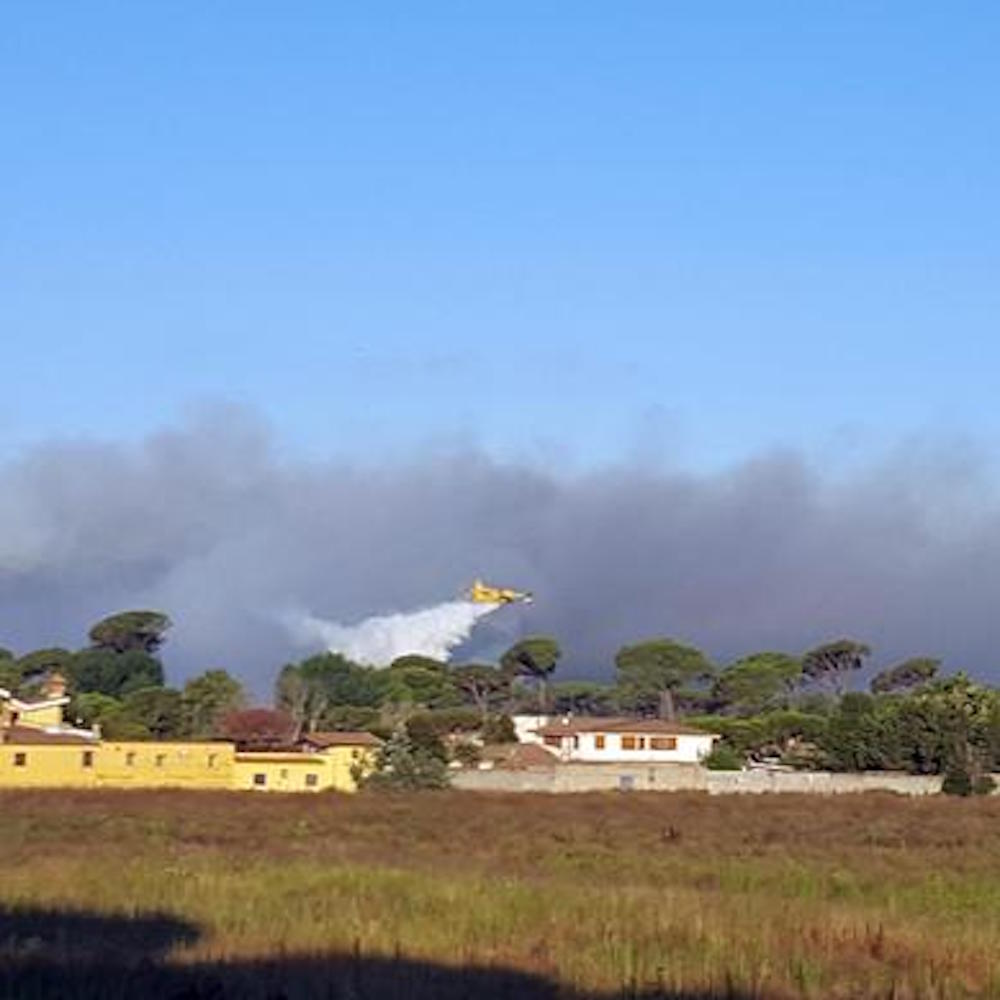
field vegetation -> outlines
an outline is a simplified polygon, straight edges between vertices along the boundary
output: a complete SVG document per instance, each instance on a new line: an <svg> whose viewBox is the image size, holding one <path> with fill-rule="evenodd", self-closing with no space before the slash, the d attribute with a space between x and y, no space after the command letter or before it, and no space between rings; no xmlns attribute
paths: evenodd
<svg viewBox="0 0 1000 1000"><path fill-rule="evenodd" d="M908 798L872 794L835 798L617 794L564 796L482 796L445 792L294 797L168 792L3 793L0 801L0 996L23 998L334 998L607 998L947 998L1000 996L1000 799Z"/></svg>

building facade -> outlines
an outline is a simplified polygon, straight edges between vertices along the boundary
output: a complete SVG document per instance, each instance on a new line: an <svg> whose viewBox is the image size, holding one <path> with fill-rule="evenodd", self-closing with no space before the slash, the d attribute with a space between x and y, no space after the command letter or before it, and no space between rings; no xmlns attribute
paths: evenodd
<svg viewBox="0 0 1000 1000"><path fill-rule="evenodd" d="M62 713L68 701L63 680L54 676L38 702L25 702L0 687L0 788L92 788L147 789L170 788L304 792L331 790L350 792L356 790L359 777L372 767L380 741L369 733L317 733L303 738L293 747L279 751L241 752L229 741L118 741L101 739L96 732L66 725Z"/></svg>
<svg viewBox="0 0 1000 1000"><path fill-rule="evenodd" d="M656 719L603 718L580 718L565 716L547 722L533 730L533 741L546 748L559 760L566 762L595 763L698 763L711 752L718 735L674 722Z"/></svg>

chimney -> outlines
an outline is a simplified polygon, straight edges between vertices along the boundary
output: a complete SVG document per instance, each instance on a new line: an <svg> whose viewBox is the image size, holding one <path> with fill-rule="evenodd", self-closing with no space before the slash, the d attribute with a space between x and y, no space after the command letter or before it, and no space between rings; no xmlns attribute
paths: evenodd
<svg viewBox="0 0 1000 1000"><path fill-rule="evenodd" d="M63 697L66 694L67 684L66 678L57 671L48 677L43 687L43 693L47 699L55 699Z"/></svg>

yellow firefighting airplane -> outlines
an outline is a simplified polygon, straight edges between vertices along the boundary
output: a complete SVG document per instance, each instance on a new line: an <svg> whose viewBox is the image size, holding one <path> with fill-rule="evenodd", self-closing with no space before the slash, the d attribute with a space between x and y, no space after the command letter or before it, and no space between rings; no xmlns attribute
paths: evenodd
<svg viewBox="0 0 1000 1000"><path fill-rule="evenodd" d="M491 604L508 604L518 602L531 603L533 599L531 592L524 592L512 589L492 586L477 579L472 584L465 592L463 596L474 603Z"/></svg>

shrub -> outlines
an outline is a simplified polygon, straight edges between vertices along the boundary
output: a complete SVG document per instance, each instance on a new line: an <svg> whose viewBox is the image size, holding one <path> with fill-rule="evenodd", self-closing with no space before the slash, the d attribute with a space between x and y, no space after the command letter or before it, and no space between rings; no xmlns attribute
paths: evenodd
<svg viewBox="0 0 1000 1000"><path fill-rule="evenodd" d="M447 708L422 711L411 714L409 718L418 725L433 731L439 735L443 735L462 732L475 732L479 730L481 725L481 717L479 712L474 709L466 708Z"/></svg>
<svg viewBox="0 0 1000 1000"><path fill-rule="evenodd" d="M452 749L452 758L465 767L474 767L479 764L482 758L482 750L477 744L469 742L459 742L454 745Z"/></svg>
<svg viewBox="0 0 1000 1000"><path fill-rule="evenodd" d="M994 793L997 787L997 782L991 775L982 775L973 782L973 793L977 795L990 795Z"/></svg>
<svg viewBox="0 0 1000 1000"><path fill-rule="evenodd" d="M703 765L710 770L723 771L731 771L742 770L745 760L736 750L724 744L719 744L702 760Z"/></svg>
<svg viewBox="0 0 1000 1000"><path fill-rule="evenodd" d="M400 727L379 750L376 756L374 770L368 775L354 775L361 787L379 790L402 790L439 789L447 787L449 778L447 766L443 758L419 746L408 733L405 727Z"/></svg>
<svg viewBox="0 0 1000 1000"><path fill-rule="evenodd" d="M518 741L513 722L508 715L492 715L487 718L482 726L482 738L486 744L514 743Z"/></svg>
<svg viewBox="0 0 1000 1000"><path fill-rule="evenodd" d="M415 749L446 762L448 755L447 750L440 734L440 730L435 726L432 718L428 715L423 714L411 717L405 724L405 734Z"/></svg>
<svg viewBox="0 0 1000 1000"><path fill-rule="evenodd" d="M965 797L971 795L975 789L972 777L967 768L961 765L954 765L946 771L942 784L941 790L943 794Z"/></svg>

